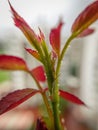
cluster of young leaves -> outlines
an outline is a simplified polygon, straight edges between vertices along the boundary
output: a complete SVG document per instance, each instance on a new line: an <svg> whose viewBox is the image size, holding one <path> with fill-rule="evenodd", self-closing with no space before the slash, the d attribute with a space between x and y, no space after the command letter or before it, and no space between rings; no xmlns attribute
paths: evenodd
<svg viewBox="0 0 98 130"><path fill-rule="evenodd" d="M25 48L26 51L40 62L41 62L42 65L35 67L37 68L29 69L27 64L25 60L19 57L8 55L0 55L0 69L2 70L17 71L24 71L28 73L32 76L36 83L38 87L38 89L28 88L20 90L15 91L10 93L6 96L1 99L0 102L0 114L2 114L14 108L28 99L36 94L41 94L43 97L43 99L46 98L46 93L48 91L50 91L50 88L43 88L43 86L39 83L42 82L47 82L47 73L44 66L47 65L44 58L51 58L51 64L55 70L56 63L58 63L54 61L57 61L63 53L66 47L66 43L61 51L60 43L60 39L61 29L63 25L63 23L61 20L57 27L52 29L50 33L49 40L50 38L50 44L53 50L49 51L45 42L45 38L44 35L40 29L39 30L39 35L36 35L35 33L22 17L16 12L8 0L13 16L13 19L16 26L21 30L28 40L31 45L32 45L34 49ZM77 17L72 26L72 33L70 39L70 41L75 38L77 37L81 37L86 36L94 32L94 29L90 29L89 26L98 19L98 1L96 1L92 3ZM79 98L68 92L59 89L59 96L71 102L75 103L79 105L85 105ZM64 56L62 56L61 61L63 57ZM37 121L40 122L40 121L41 120ZM51 98L49 97L48 97L47 98Z"/></svg>

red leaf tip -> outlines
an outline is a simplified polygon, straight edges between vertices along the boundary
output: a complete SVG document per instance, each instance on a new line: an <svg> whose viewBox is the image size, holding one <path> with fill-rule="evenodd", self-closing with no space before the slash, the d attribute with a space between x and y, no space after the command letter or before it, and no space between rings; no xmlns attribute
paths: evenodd
<svg viewBox="0 0 98 130"><path fill-rule="evenodd" d="M79 105L83 105L86 106L84 102L74 95L68 92L61 90L59 90L59 95L66 100L70 101L71 102Z"/></svg>
<svg viewBox="0 0 98 130"><path fill-rule="evenodd" d="M19 27L20 27L23 22L26 26L28 26L25 22L22 17L19 16L19 15L15 10L11 4L9 0L8 1L9 5L12 13L13 14L13 18L16 26Z"/></svg>
<svg viewBox="0 0 98 130"><path fill-rule="evenodd" d="M72 30L71 28L73 34L73 32L78 32L79 30L79 34L80 33L90 26L90 25L98 19L98 0L94 2L87 6L79 15L75 20L72 26Z"/></svg>
<svg viewBox="0 0 98 130"><path fill-rule="evenodd" d="M39 30L39 40L41 41L45 39L44 33L42 32L40 28L38 28Z"/></svg>
<svg viewBox="0 0 98 130"><path fill-rule="evenodd" d="M43 82L47 81L46 80L45 72L43 66L39 66L35 68L31 71L31 73L36 79L37 80Z"/></svg>
<svg viewBox="0 0 98 130"><path fill-rule="evenodd" d="M53 49L57 54L59 57L60 49L60 38L61 30L63 23L61 20L60 21L57 27L52 29L50 33L50 43Z"/></svg>

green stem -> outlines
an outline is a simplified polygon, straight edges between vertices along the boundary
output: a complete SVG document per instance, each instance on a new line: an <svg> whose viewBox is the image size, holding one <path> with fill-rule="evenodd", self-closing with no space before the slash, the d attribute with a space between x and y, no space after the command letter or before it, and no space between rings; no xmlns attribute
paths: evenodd
<svg viewBox="0 0 98 130"><path fill-rule="evenodd" d="M56 80L53 87L54 87L53 90L53 98L52 105L53 109L54 119L55 130L61 130L61 126L60 117L59 104L59 90L58 79L56 79Z"/></svg>
<svg viewBox="0 0 98 130"><path fill-rule="evenodd" d="M49 53L47 49L46 44L45 45L43 41L43 47L42 45L43 49L44 54L45 52L45 58L44 56L45 60L44 65L47 77L48 86L49 88L50 94L52 97L52 107L53 111L54 123L54 130L59 130L63 129L61 127L60 117L59 104L59 90L58 79L58 75L60 70L61 64L61 62L68 47L71 41L75 38L76 34L75 33L71 35L67 41L64 47L58 60L56 71L55 73L53 66L51 64L51 59L49 55Z"/></svg>
<svg viewBox="0 0 98 130"><path fill-rule="evenodd" d="M60 70L61 64L61 62L62 60L66 51L66 50L68 47L71 41L74 37L74 35L71 35L67 41L64 47L58 60L58 62L56 72L56 78L55 76L56 79L54 83L53 90L53 100L52 104L54 116L54 120L55 130L61 130L62 128L61 127L60 116L59 112L60 114L59 109L59 91L58 76Z"/></svg>
<svg viewBox="0 0 98 130"><path fill-rule="evenodd" d="M43 92L43 90L41 86L34 76L33 76L31 72L28 73L32 76L36 83L38 88L39 88L39 91L40 89L42 93L41 94L46 107L50 120L53 122L53 116L51 108L47 97L45 92Z"/></svg>
<svg viewBox="0 0 98 130"><path fill-rule="evenodd" d="M42 46L42 47L44 55L44 61L43 59L44 67L46 72L48 85L50 93L51 95L52 93L52 86L54 79L53 71L54 72L51 62L51 59L48 49L44 40L43 39Z"/></svg>
<svg viewBox="0 0 98 130"><path fill-rule="evenodd" d="M59 78L56 79L53 71L54 71L48 59L47 61L47 65L45 66L47 78L48 86L49 86L50 96L52 96L52 100L51 100L53 112L54 122L54 130L61 130L60 116L59 113L59 95L58 91L59 93L58 79Z"/></svg>
<svg viewBox="0 0 98 130"><path fill-rule="evenodd" d="M51 65L50 60L48 57L46 64L45 63L45 68L46 72L48 85L49 89L50 95L52 98L51 103L53 111L53 115L54 119L53 124L54 122L54 130L61 130L61 126L59 112L59 97L58 92L58 88L57 84L58 86L58 81L56 80L55 82L55 78L54 71Z"/></svg>
<svg viewBox="0 0 98 130"><path fill-rule="evenodd" d="M59 87L58 84L58 80L57 78L55 82L54 78L51 82L51 80L48 76L51 75L48 73L52 73L48 71L47 80L48 80L48 87L50 84L51 91L50 92L50 96L53 98L51 100L53 112L53 118L54 116L53 120L54 118L53 124L54 122L54 130L61 130L60 116L59 113L59 92L58 94L59 90L58 91Z"/></svg>
<svg viewBox="0 0 98 130"><path fill-rule="evenodd" d="M51 62L51 58L48 51L47 47L44 41L43 40L43 45L42 45L44 53L45 53L45 63L44 61L45 64L44 65L47 77L48 86L49 88L50 96L52 96L52 100L51 100L53 112L54 122L53 120L54 124L54 130L61 130L61 125L59 111L59 96L58 91L59 93L58 79L55 75L54 67Z"/></svg>
<svg viewBox="0 0 98 130"><path fill-rule="evenodd" d="M61 64L61 62L67 49L70 44L70 42L74 39L76 34L72 34L68 39L64 47L63 48L63 49L60 56L58 60L56 72L57 77L58 75L60 70Z"/></svg>

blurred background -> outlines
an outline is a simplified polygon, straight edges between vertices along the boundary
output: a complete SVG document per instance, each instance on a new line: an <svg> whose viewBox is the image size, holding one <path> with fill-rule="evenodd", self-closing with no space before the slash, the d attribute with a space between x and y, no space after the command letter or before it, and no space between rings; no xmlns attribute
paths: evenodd
<svg viewBox="0 0 98 130"><path fill-rule="evenodd" d="M98 130L98 89L98 31L98 23L96 22L91 26L96 30L93 34L84 38L79 38L73 41L68 49L66 54L62 63L62 67L60 75L60 84L63 89L73 93L83 100L87 105L87 107L82 106L78 106L70 103L66 103L61 99L61 106L63 110L65 117L65 124L68 130ZM15 9L28 23L33 29L38 34L38 27L40 27L46 36L46 41L49 45L49 35L51 28L55 27L58 23L61 17L64 23L61 36L61 41L62 47L70 34L71 26L75 19L78 15L89 3L93 2L93 0L39 0L33 0L29 1L25 0L9 0ZM18 56L23 58L27 60L28 66L32 68L39 64L39 63L28 54L25 51L24 47L31 47L27 44L28 42L26 39L20 31L20 30L15 27L13 22L12 17L9 6L7 0L1 0L0 3L0 54L8 54ZM0 130L30 130L32 126L32 123L36 120L39 110L37 110L38 106L42 105L41 100L39 96L34 96L32 100L32 98L15 109L1 116L0 117ZM14 90L30 87L36 88L36 85L29 75L24 72L17 72L1 71L0 69L0 98L1 98L8 93Z"/></svg>

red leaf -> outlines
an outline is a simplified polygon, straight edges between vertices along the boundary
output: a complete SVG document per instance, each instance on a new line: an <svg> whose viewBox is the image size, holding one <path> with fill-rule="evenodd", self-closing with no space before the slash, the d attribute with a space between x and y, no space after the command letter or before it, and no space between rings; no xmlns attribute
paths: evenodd
<svg viewBox="0 0 98 130"><path fill-rule="evenodd" d="M7 55L0 55L0 69L7 70L21 70L28 71L27 65L26 65L25 61L21 58L13 56Z"/></svg>
<svg viewBox="0 0 98 130"><path fill-rule="evenodd" d="M89 29L89 28L83 31L83 32L78 35L78 37L84 37L89 35L93 33L94 33L95 30L93 29Z"/></svg>
<svg viewBox="0 0 98 130"><path fill-rule="evenodd" d="M43 33L39 27L39 34L40 32L39 36L38 36L40 41L42 42L45 38L45 37Z"/></svg>
<svg viewBox="0 0 98 130"><path fill-rule="evenodd" d="M29 52L32 56L41 61L41 59L39 53L35 50L25 48L27 52Z"/></svg>
<svg viewBox="0 0 98 130"><path fill-rule="evenodd" d="M44 82L46 81L46 78L43 66L39 66L35 68L31 71L31 72L34 77L39 81Z"/></svg>
<svg viewBox="0 0 98 130"><path fill-rule="evenodd" d="M11 93L4 97L0 100L0 114L2 114L14 108L28 99L40 91L37 90L28 88L26 89L18 90Z"/></svg>
<svg viewBox="0 0 98 130"><path fill-rule="evenodd" d="M79 32L80 33L87 28L88 28L89 24L90 25L98 19L98 0L94 2L85 8L83 12L81 13L80 14L76 19L72 26L72 32Z"/></svg>
<svg viewBox="0 0 98 130"><path fill-rule="evenodd" d="M60 96L66 100L67 100L71 102L75 103L79 105L85 105L83 101L82 101L77 97L72 94L62 90L59 90Z"/></svg>
<svg viewBox="0 0 98 130"><path fill-rule="evenodd" d="M36 48L37 48L37 43L40 42L38 37L37 36L34 32L26 22L15 10L10 3L9 0L8 1L12 12L15 25L22 31L27 38L30 43Z"/></svg>
<svg viewBox="0 0 98 130"><path fill-rule="evenodd" d="M63 24L61 20L59 24L57 27L52 29L50 33L50 43L53 49L57 54L58 56L60 52L60 40L61 28Z"/></svg>
<svg viewBox="0 0 98 130"><path fill-rule="evenodd" d="M48 130L45 123L42 119L37 119L36 129L34 130Z"/></svg>

